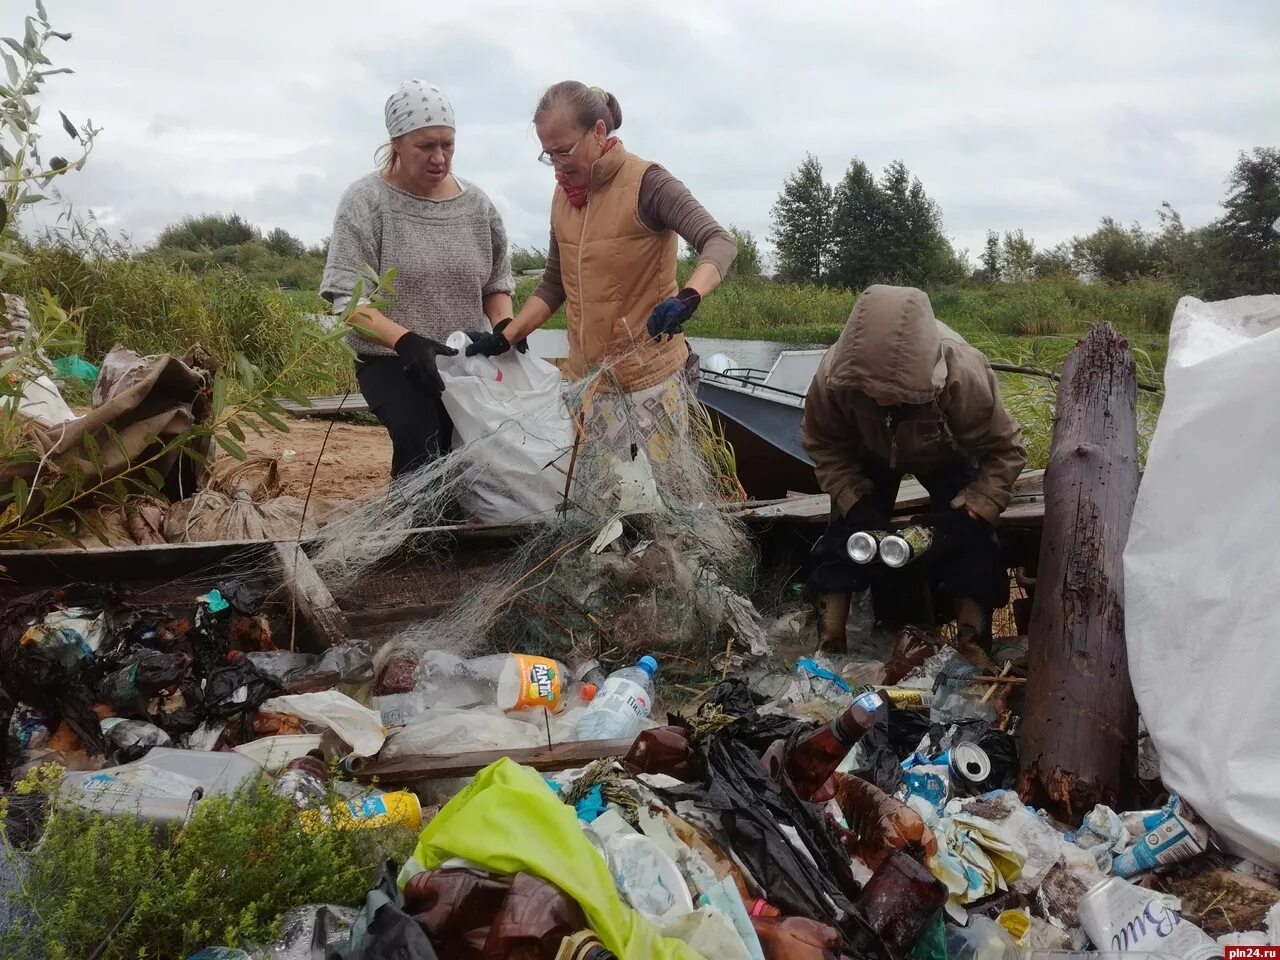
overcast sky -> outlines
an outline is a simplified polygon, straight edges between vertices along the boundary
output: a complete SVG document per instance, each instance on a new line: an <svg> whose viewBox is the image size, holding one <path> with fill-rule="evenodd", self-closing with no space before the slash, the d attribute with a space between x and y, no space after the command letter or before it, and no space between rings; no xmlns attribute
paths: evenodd
<svg viewBox="0 0 1280 960"><path fill-rule="evenodd" d="M620 133L630 150L669 167L720 220L768 237L770 208L786 176L811 150L835 181L855 155L877 170L901 158L941 206L947 233L976 260L987 230L1022 228L1043 247L1092 228L1103 214L1154 225L1156 208L1167 199L1195 226L1216 216L1224 179L1240 149L1280 143L1280 2L1099 2L761 2L757 0L424 3L336 0L220 2L45 0L54 27L75 34L67 45L52 41L51 57L77 74L51 78L46 88L47 156L68 148L55 109L105 128L87 168L61 181L63 196L142 246L166 224L189 214L234 210L265 229L279 224L310 243L326 236L343 187L372 168L372 153L385 138L382 103L401 79L415 77L436 83L453 99L459 125L455 172L478 183L496 202L515 244L545 246L552 176L541 164L529 115L544 86L571 77L615 92L626 115ZM24 0L9 0L0 19L0 33L20 36Z"/></svg>

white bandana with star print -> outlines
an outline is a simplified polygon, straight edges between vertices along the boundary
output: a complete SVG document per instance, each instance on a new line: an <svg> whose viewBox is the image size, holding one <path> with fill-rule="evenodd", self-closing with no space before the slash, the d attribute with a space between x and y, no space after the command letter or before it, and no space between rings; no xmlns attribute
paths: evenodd
<svg viewBox="0 0 1280 960"><path fill-rule="evenodd" d="M437 86L413 78L402 83L386 102L385 109L386 128L390 137L395 139L414 130L431 126L445 126L456 129L454 111L448 99Z"/></svg>

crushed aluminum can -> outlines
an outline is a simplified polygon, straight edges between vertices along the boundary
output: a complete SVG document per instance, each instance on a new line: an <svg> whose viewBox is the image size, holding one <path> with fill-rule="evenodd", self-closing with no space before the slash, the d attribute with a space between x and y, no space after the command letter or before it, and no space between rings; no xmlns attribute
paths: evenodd
<svg viewBox="0 0 1280 960"><path fill-rule="evenodd" d="M879 543L879 557L885 565L895 569L903 567L917 559L931 548L934 541L934 533L931 528L920 525L912 525L885 537Z"/></svg>

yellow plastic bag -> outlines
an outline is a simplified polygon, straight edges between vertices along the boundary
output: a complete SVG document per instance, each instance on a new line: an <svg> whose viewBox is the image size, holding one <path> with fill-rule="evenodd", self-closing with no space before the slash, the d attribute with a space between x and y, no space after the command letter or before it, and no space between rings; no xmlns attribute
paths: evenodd
<svg viewBox="0 0 1280 960"><path fill-rule="evenodd" d="M579 903L591 927L606 947L622 960L702 960L700 955L678 940L663 938L649 922L621 902L607 865L580 828L574 810L559 799L537 772L504 757L480 772L466 789L452 799L423 830L413 857L398 878L401 888L417 872L436 868L449 859L459 857L499 874L531 873L554 884Z"/></svg>

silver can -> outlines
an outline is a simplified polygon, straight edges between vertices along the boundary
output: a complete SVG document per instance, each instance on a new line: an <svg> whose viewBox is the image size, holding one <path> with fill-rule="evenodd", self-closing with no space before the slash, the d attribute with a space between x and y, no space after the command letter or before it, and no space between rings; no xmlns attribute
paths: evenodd
<svg viewBox="0 0 1280 960"><path fill-rule="evenodd" d="M875 560L878 554L881 541L888 535L886 531L860 531L850 535L846 546L847 554L852 561L861 565L869 564Z"/></svg>
<svg viewBox="0 0 1280 960"><path fill-rule="evenodd" d="M934 541L934 534L931 528L920 525L912 525L883 538L879 545L879 555L882 562L892 568L901 568L918 558L930 549Z"/></svg>
<svg viewBox="0 0 1280 960"><path fill-rule="evenodd" d="M983 748L971 742L961 742L954 745L949 752L949 765L954 774L971 784L979 784L990 778L992 767L989 756Z"/></svg>

